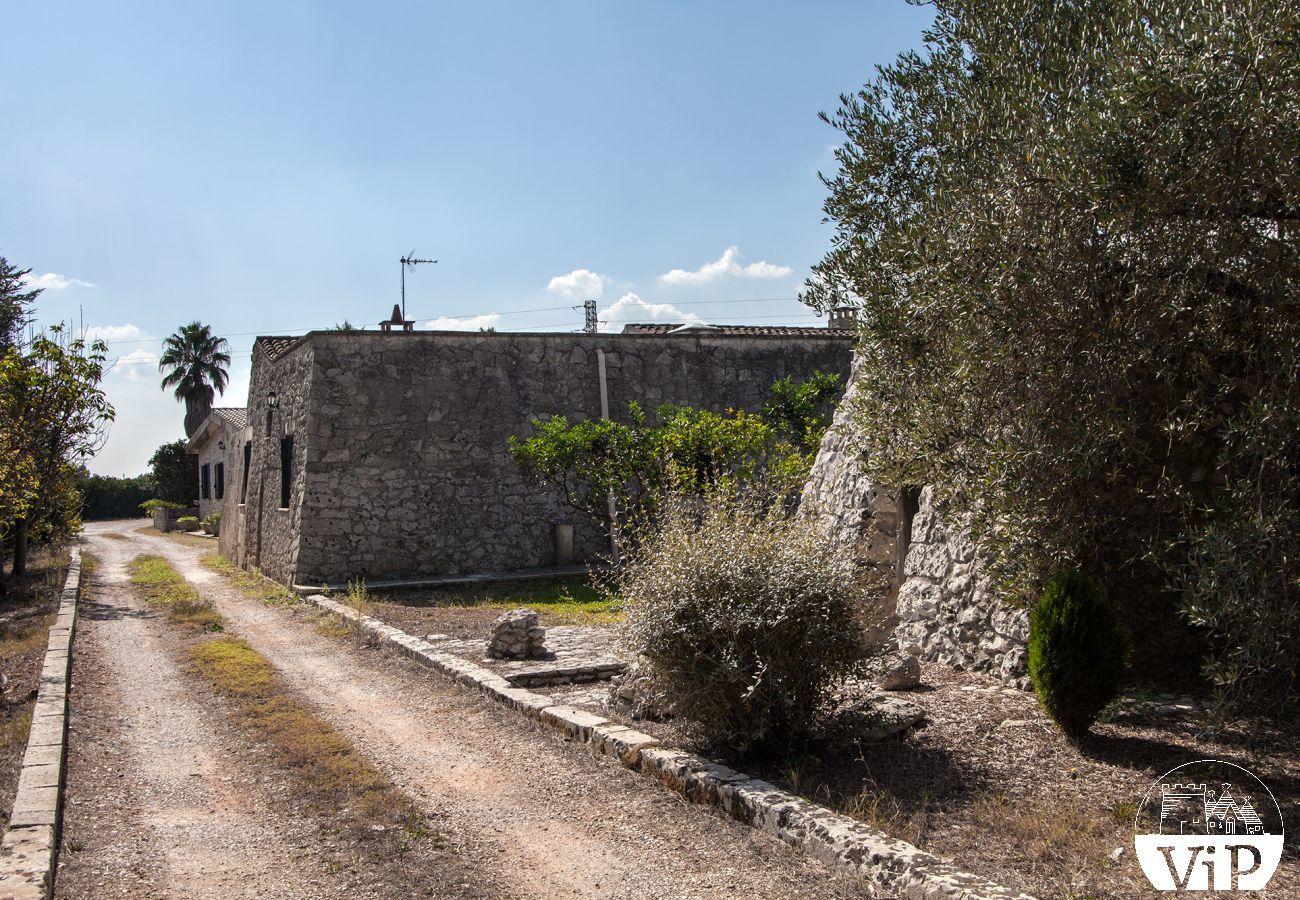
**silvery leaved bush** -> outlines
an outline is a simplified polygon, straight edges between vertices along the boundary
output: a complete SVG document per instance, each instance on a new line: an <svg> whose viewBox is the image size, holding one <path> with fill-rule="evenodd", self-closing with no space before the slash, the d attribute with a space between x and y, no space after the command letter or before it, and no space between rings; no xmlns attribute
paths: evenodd
<svg viewBox="0 0 1300 900"><path fill-rule="evenodd" d="M812 523L791 515L781 503L763 503L719 490L703 497L669 497L659 523L617 577L616 588L627 609L626 643L641 657L652 707L672 709L705 743L733 752L778 752L802 741L825 708L834 690L866 661L865 633L871 607L853 561L838 553Z"/></svg>

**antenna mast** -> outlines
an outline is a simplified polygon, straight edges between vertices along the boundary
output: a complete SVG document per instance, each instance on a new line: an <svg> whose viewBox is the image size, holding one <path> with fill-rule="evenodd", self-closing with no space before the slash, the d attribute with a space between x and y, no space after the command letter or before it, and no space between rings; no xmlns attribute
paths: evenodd
<svg viewBox="0 0 1300 900"><path fill-rule="evenodd" d="M413 268L418 264L437 264L437 260L422 259L414 258L414 248L408 255L400 258L401 268L401 311L403 320L406 320L405 297L405 272L408 267Z"/></svg>

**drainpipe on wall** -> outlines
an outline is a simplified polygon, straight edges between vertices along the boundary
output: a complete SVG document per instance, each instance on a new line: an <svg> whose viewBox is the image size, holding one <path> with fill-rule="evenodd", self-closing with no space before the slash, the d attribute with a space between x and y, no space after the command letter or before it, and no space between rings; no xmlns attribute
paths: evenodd
<svg viewBox="0 0 1300 900"><path fill-rule="evenodd" d="M614 495L612 491L607 495L607 508L610 525L610 546L611 558L613 565L618 566L620 562L620 557L618 527L616 516L616 507ZM607 383L605 355L603 349L597 349L598 380L601 411L601 419L609 420L609 409Z"/></svg>

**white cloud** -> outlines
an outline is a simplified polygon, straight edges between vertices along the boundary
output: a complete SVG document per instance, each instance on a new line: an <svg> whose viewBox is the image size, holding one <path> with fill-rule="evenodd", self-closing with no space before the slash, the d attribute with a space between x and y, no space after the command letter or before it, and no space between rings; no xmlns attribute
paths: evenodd
<svg viewBox="0 0 1300 900"><path fill-rule="evenodd" d="M139 381L156 374L159 361L158 354L146 349L139 348L118 358L114 364L111 373L119 376L128 381Z"/></svg>
<svg viewBox="0 0 1300 900"><path fill-rule="evenodd" d="M792 268L761 261L742 266L739 262L740 253L738 247L733 245L727 248L719 259L705 264L696 271L673 269L658 278L662 283L672 285L709 283L728 276L763 279L772 279L785 277L791 274Z"/></svg>
<svg viewBox="0 0 1300 900"><path fill-rule="evenodd" d="M418 326L421 330L429 330L476 331L486 328L495 328L501 318L500 314L493 313L467 317L451 317L445 316L425 322Z"/></svg>
<svg viewBox="0 0 1300 900"><path fill-rule="evenodd" d="M553 277L547 285L547 291L578 302L601 297L605 286L610 283L610 279L584 268L579 268L564 275Z"/></svg>
<svg viewBox="0 0 1300 900"><path fill-rule="evenodd" d="M103 340L109 343L117 341L129 341L148 340L149 336L135 325L129 323L122 325L106 325L102 326L92 325L86 329L86 340Z"/></svg>
<svg viewBox="0 0 1300 900"><path fill-rule="evenodd" d="M701 322L700 317L693 313L685 312L668 303L648 303L633 292L629 292L608 308L602 311L600 328L601 332L614 332L620 330L623 324L633 322Z"/></svg>
<svg viewBox="0 0 1300 900"><path fill-rule="evenodd" d="M94 284L78 279L51 272L40 275L26 275L23 280L25 285L28 289L59 290L74 286L79 287L95 287Z"/></svg>

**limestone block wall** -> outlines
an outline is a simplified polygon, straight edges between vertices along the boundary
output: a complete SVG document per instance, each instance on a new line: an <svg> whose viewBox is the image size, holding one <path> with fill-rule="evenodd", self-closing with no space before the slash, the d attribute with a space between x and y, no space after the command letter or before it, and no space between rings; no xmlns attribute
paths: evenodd
<svg viewBox="0 0 1300 900"><path fill-rule="evenodd" d="M311 432L308 428L312 380L315 369L314 348L310 342L303 342L272 364L255 348L247 410L251 444L251 460L246 501L236 506L240 524L234 559L245 568L256 567L282 584L294 581L300 545L298 534L303 513ZM293 464L288 506L281 507L280 460L281 439L293 435ZM275 393L274 407L269 398ZM228 495L238 499L238 493Z"/></svg>
<svg viewBox="0 0 1300 900"><path fill-rule="evenodd" d="M898 492L874 483L860 468L860 455L853 445L852 412L855 400L853 381L822 443L801 501L801 512L815 518L837 544L853 554L863 566L893 567L891 591L885 602L894 604L886 625L892 625L899 646L927 659L964 669L989 673L1014 686L1029 686L1025 668L1028 627L1026 614L1000 603L984 574L966 529L944 521L935 509L933 488L921 489L913 515L907 515Z"/></svg>
<svg viewBox="0 0 1300 900"><path fill-rule="evenodd" d="M895 611L899 622L894 632L902 649L915 651L919 656L958 668L989 673L1008 683L1027 689L1026 652L1028 621L1026 612L1002 603L991 588L967 531L944 522L935 509L932 487L921 490L917 511L913 519Z"/></svg>
<svg viewBox="0 0 1300 900"><path fill-rule="evenodd" d="M898 493L874 483L862 470L852 437L852 422L855 398L853 379L836 411L832 425L823 438L808 481L802 491L801 512L813 517L842 549L853 554L861 565L890 565L896 551L898 520Z"/></svg>
<svg viewBox="0 0 1300 900"><path fill-rule="evenodd" d="M804 377L819 369L847 376L851 342L831 333L826 337L703 335L545 335L430 332L398 333L317 332L272 362L256 353L248 407L253 436L253 475L263 498L246 506L241 560L282 581L310 582L413 577L542 566L554 562L553 525L574 524L577 559L591 560L607 551L608 538L600 526L566 504L561 495L526 477L509 454L507 438L531 435L530 419L558 413L574 421L601 415L599 360L603 356L610 416L625 419L629 400L649 409L666 402L718 410L762 408L774 380L785 375ZM278 493L278 442L262 438L266 394L274 389L280 399L276 426L295 430L296 480L292 504L282 511L269 503Z"/></svg>
<svg viewBox="0 0 1300 900"><path fill-rule="evenodd" d="M227 500L238 475L238 470L242 462L242 452L236 449L240 437L228 428L221 427L214 430L200 448L197 454L200 471L207 465L209 474L209 498L203 498L200 490L199 507L200 518L205 518L213 513L221 513L224 521L227 509ZM221 498L216 497L218 463L224 467L224 492Z"/></svg>

